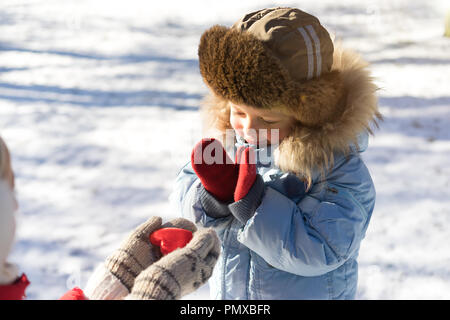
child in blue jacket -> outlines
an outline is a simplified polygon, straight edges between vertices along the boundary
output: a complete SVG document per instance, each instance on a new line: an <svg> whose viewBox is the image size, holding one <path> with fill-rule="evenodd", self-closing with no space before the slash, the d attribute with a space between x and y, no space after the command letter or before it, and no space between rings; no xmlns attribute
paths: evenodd
<svg viewBox="0 0 450 320"><path fill-rule="evenodd" d="M357 256L374 208L375 190L371 177L360 155L366 148L371 125L381 118L377 105L376 91L365 62L353 51L341 49L332 42L328 33L316 17L294 8L272 8L249 13L231 27L213 26L202 35L199 47L199 62L201 74L210 91L201 110L205 120L205 129L211 129L209 135L195 146L190 161L179 171L171 198L178 206L183 216L202 226L215 228L221 239L222 251L210 282L212 298L219 299L355 299L358 271Z"/></svg>

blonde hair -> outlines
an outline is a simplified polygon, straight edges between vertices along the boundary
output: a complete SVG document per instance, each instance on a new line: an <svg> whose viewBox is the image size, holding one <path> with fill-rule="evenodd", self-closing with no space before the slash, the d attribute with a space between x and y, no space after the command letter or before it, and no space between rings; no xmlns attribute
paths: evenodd
<svg viewBox="0 0 450 320"><path fill-rule="evenodd" d="M9 150L6 144L2 138L0 136L0 179L3 179L11 183L12 187L14 187L14 177L12 168L11 163L11 159Z"/></svg>

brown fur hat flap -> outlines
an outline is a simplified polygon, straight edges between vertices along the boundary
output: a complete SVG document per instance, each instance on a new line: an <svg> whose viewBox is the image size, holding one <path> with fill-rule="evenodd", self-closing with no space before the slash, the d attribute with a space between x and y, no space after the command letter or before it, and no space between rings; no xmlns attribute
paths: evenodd
<svg viewBox="0 0 450 320"><path fill-rule="evenodd" d="M198 52L199 58L200 71L203 78L212 91L223 98L236 103L265 108L269 108L280 102L285 88L285 83L289 81L289 75L258 39L249 34L221 26L215 26L204 32L201 38Z"/></svg>

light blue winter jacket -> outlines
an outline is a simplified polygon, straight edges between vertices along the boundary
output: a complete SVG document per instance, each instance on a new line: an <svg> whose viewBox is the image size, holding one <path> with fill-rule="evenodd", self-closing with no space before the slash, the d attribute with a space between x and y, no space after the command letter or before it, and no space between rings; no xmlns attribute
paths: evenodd
<svg viewBox="0 0 450 320"><path fill-rule="evenodd" d="M257 149L257 172L264 178L265 190L261 203L252 217L244 225L231 215L223 218L214 219L206 214L199 199L200 181L193 170L190 162L185 165L177 175L171 199L177 204L183 217L190 219L200 226L215 228L222 242L222 252L210 281L211 298L216 299L354 299L357 287L358 269L357 258L361 241L364 237L374 208L375 198L375 189L369 172L359 154L367 148L368 135L364 133L359 135L358 148L352 146L352 152L349 156L335 155L334 167L328 171L324 179L317 175L313 178L313 187L307 193L303 182L293 174L283 172L274 165L273 153L270 146L266 149ZM241 138L237 137L236 147L246 143Z"/></svg>

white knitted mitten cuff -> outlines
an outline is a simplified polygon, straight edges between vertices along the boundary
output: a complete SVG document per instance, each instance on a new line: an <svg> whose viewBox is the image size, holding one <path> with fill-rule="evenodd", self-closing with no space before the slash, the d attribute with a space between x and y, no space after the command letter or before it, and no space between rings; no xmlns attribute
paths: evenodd
<svg viewBox="0 0 450 320"><path fill-rule="evenodd" d="M102 263L94 272L89 279L84 292L87 297L91 300L121 300L130 293L127 289Z"/></svg>

